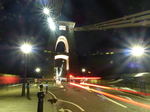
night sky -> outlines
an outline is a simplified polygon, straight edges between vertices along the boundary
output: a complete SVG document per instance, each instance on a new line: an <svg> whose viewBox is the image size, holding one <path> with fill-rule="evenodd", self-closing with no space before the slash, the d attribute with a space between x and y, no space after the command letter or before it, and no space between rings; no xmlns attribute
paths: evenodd
<svg viewBox="0 0 150 112"><path fill-rule="evenodd" d="M46 62L43 61L42 56L39 49L43 49L46 48L49 35L49 30L46 26L45 20L41 10L43 6L51 6L50 3L51 0L1 0L0 3L0 62L0 73L10 73L17 74L22 72L22 65L24 64L23 55L19 52L18 48L23 41L31 41L35 46L35 50L36 58L31 57L29 64L35 62L35 65L29 66L32 71L36 65L40 65L45 67ZM63 7L62 5L61 15L58 20L63 21L72 21L76 23L75 27L78 27L98 23L132 14L144 11L149 9L150 5L150 0L64 0ZM104 52L106 49L110 51L116 48L121 49L126 48L130 40L136 42L133 40L140 41L144 42L149 40L149 28L144 28L139 27L135 28L114 29L103 31L89 31L85 32L83 31L79 32L75 32L75 39L77 48L77 52L79 56L88 55L98 52ZM91 58L87 60L89 61ZM92 69L95 67L91 67Z"/></svg>

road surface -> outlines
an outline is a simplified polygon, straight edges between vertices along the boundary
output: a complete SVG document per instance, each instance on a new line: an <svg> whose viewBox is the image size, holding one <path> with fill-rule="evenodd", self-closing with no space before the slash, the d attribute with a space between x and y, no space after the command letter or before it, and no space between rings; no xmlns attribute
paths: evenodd
<svg viewBox="0 0 150 112"><path fill-rule="evenodd" d="M59 112L150 112L150 109L146 109L145 107L134 105L136 104L132 104L109 97L102 94L100 94L87 90L71 85L68 83L65 82L61 84L63 84L64 88L55 87L53 86L49 87L49 93L58 100L55 105L59 105ZM145 104L150 108L150 100L142 96L128 93L112 90L107 90L99 88L93 88L93 89L114 95L128 100L130 102L134 102L134 101ZM90 88L92 88L91 86Z"/></svg>

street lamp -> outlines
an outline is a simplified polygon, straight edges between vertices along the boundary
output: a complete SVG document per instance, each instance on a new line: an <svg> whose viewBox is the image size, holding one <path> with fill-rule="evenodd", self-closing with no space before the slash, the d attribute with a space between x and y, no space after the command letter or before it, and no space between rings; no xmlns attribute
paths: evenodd
<svg viewBox="0 0 150 112"><path fill-rule="evenodd" d="M49 15L50 11L48 8L44 8L43 11L44 14Z"/></svg>
<svg viewBox="0 0 150 112"><path fill-rule="evenodd" d="M41 69L40 68L36 68L35 71L35 72L40 73Z"/></svg>
<svg viewBox="0 0 150 112"><path fill-rule="evenodd" d="M143 55L144 52L144 48L139 46L138 47L134 47L131 52L132 54L132 55L136 56L140 56Z"/></svg>
<svg viewBox="0 0 150 112"><path fill-rule="evenodd" d="M50 29L53 30L57 29L56 28L56 23L55 25L56 21L55 23L55 17L51 14L50 13L50 9L49 9L45 7L44 9L43 7L43 13L46 15L48 24Z"/></svg>
<svg viewBox="0 0 150 112"><path fill-rule="evenodd" d="M86 69L85 68L81 68L83 69L81 70L83 75L85 76L86 74L85 75Z"/></svg>
<svg viewBox="0 0 150 112"><path fill-rule="evenodd" d="M25 44L21 46L21 51L24 53L30 53L32 50L32 46L28 44Z"/></svg>
<svg viewBox="0 0 150 112"><path fill-rule="evenodd" d="M48 17L47 22L48 20L48 24L51 30L55 30L56 28L56 26L54 20L50 17Z"/></svg>
<svg viewBox="0 0 150 112"><path fill-rule="evenodd" d="M85 72L87 70L84 68L82 68L82 72Z"/></svg>
<svg viewBox="0 0 150 112"><path fill-rule="evenodd" d="M22 91L22 96L25 96L25 90L26 76L27 62L27 58L26 54L30 53L32 50L32 46L28 44L23 44L25 45L22 45L20 49L21 49L21 50L25 55L25 60L24 73L23 78Z"/></svg>

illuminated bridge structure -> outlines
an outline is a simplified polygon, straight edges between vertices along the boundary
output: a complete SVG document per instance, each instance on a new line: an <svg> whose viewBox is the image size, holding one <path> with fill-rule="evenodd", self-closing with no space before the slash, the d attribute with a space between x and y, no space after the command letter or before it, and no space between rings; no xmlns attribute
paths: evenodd
<svg viewBox="0 0 150 112"><path fill-rule="evenodd" d="M55 51L57 52L57 48L59 44L59 43L63 42L65 47L65 48L64 52L59 54L55 54L52 56L54 60L54 66L51 62L52 68L58 67L56 65L56 61L60 59L62 59L66 61L65 65L66 71L67 74L71 72L78 66L77 61L78 63L77 58L75 45L74 32L77 31L84 31L101 30L105 30L122 28L135 27L149 27L150 25L150 10L146 10L148 11L145 11L130 15L126 15L123 17L107 21L90 25L79 27L75 27L75 22L62 21L58 21L58 31L55 32L51 31L51 39L49 39L49 48L51 44L51 46L55 46L56 47L50 50ZM58 7L58 13L60 13L63 4L63 0L56 0L60 2L59 3L56 7ZM55 14L55 15L59 15L60 14ZM54 73L54 72L55 71L51 72Z"/></svg>
<svg viewBox="0 0 150 112"><path fill-rule="evenodd" d="M51 53L52 57L50 58L53 58L52 63L50 63L52 68L54 68L52 74L56 75L55 74L55 70L57 67L59 72L61 68L62 63L63 64L65 65L63 65L65 72L64 70L65 77L70 73L71 73L75 72L77 67L78 67L78 63L77 59L75 43L74 34L73 27L74 29L75 24L74 22L58 21L58 27L57 31L51 31L51 35L48 43L49 45L49 47L54 46L56 46L52 49L50 50L55 51L55 54ZM58 47L60 44L63 45L64 49L63 50L65 51L61 52L63 51L59 52L58 49Z"/></svg>
<svg viewBox="0 0 150 112"><path fill-rule="evenodd" d="M121 28L136 27L150 27L150 10L146 10L148 11L145 11L129 15L125 15L124 17L119 18L107 21L93 24L92 25L88 25L80 27L76 27L75 26L74 31L87 31L98 30L102 30L106 31L104 30L115 29Z"/></svg>

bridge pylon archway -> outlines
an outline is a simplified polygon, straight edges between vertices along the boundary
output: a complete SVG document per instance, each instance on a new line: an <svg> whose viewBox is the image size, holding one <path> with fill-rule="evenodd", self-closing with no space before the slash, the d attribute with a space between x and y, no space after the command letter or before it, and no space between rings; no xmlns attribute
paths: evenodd
<svg viewBox="0 0 150 112"><path fill-rule="evenodd" d="M58 21L59 29L59 34L56 41L55 46L55 50L57 53L57 47L60 42L63 42L64 44L64 48L65 46L64 52L60 54L56 54L54 57L54 68L56 68L55 63L55 61L61 59L66 60L66 67L65 65L66 71L66 76L68 76L68 74L73 72L75 69L77 65L78 67L77 62L78 62L76 52L76 48L75 44L74 33L73 29L75 25L75 23L74 22ZM75 63L72 63L73 62Z"/></svg>

